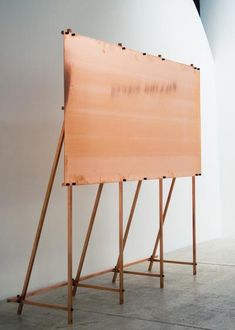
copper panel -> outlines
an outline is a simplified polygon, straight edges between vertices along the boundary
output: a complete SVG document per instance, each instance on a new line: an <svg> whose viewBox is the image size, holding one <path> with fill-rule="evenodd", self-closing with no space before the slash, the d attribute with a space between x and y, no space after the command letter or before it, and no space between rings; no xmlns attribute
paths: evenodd
<svg viewBox="0 0 235 330"><path fill-rule="evenodd" d="M116 182L124 179L129 180L140 180L144 178L191 176L201 172L200 147L200 76L199 71L190 66L129 50L119 46L96 40L79 35L75 36L70 35L64 35L65 87L65 165L64 182L81 184L111 182Z"/></svg>

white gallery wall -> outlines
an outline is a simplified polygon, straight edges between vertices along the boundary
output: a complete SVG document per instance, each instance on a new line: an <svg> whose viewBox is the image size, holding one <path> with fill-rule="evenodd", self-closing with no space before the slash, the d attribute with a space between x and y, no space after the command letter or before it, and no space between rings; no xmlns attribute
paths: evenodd
<svg viewBox="0 0 235 330"><path fill-rule="evenodd" d="M197 236L199 242L215 238L220 236L220 219L219 176L217 142L218 137L214 79L214 67L213 60L203 28L192 0L125 0L48 0L0 0L0 86L1 114L0 119L1 181L0 204L1 208L0 229L0 299L20 292L28 261L59 133L63 118L63 113L60 109L63 104L63 46L60 31L68 27L81 34L115 43L122 42L126 47L153 54L162 54L167 58L189 64L193 63L201 68L202 167L202 177L197 178ZM63 161L61 161L51 199L33 274L30 288L36 288L66 279L66 190L61 185L63 178ZM118 184L105 185L84 269L84 273L100 270L114 265L118 251ZM158 186L156 180L143 183L125 254L125 261L146 257L151 254L158 226ZM191 178L177 180L165 228L165 252L191 245ZM74 269L77 264L96 191L97 185L74 188ZM125 183L124 188L125 219L127 218L136 183ZM169 187L169 180L164 180L166 187Z"/></svg>
<svg viewBox="0 0 235 330"><path fill-rule="evenodd" d="M234 83L235 65L234 61L235 57L235 2L232 0L201 0L201 11L202 19L208 38L214 58L215 65L216 87L216 92L218 113L219 123L218 127L219 137L219 146L221 198L221 218L222 234L225 236L235 236L235 222L234 193L234 186L235 150L234 146L235 136L235 102Z"/></svg>

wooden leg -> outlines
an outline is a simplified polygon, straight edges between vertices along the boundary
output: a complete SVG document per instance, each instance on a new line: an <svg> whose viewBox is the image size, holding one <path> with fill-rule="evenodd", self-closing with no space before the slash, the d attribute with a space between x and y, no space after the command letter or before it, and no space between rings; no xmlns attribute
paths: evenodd
<svg viewBox="0 0 235 330"><path fill-rule="evenodd" d="M89 225L86 236L79 264L76 276L74 281L73 294L75 296L80 278L81 273L88 246L92 230L94 222L98 207L102 191L103 187L103 183L99 184L99 185L95 201L89 224Z"/></svg>
<svg viewBox="0 0 235 330"><path fill-rule="evenodd" d="M67 206L68 208L67 213L68 211L67 220L67 254L68 252L67 259L67 263L68 271L67 269L68 281L68 295L67 299L68 313L68 324L72 324L72 287L73 283L72 278L72 187L71 185L67 187Z"/></svg>
<svg viewBox="0 0 235 330"><path fill-rule="evenodd" d="M133 217L136 205L138 198L139 192L141 187L142 181L138 181L137 187L135 193L131 208L128 220L125 231L123 242L123 250L125 247L126 243L129 232ZM116 265L115 270L113 276L112 282L115 283L117 277L118 271L119 260L120 256L119 255Z"/></svg>
<svg viewBox="0 0 235 330"><path fill-rule="evenodd" d="M160 288L164 288L164 270L163 251L163 179L161 179L163 178L159 179L159 222L160 240Z"/></svg>
<svg viewBox="0 0 235 330"><path fill-rule="evenodd" d="M166 216L170 202L176 179L174 178L173 177L171 184L168 195L166 203L163 214L163 222L165 222ZM160 230L159 228L158 232L154 247L152 254L150 258L150 261L148 269L149 271L153 271L152 270L154 259L156 256L156 252L158 247L160 236Z"/></svg>
<svg viewBox="0 0 235 330"><path fill-rule="evenodd" d="M192 231L193 255L193 275L196 275L197 271L196 266L197 265L196 262L196 203L195 186L195 176L193 176L192 179Z"/></svg>
<svg viewBox="0 0 235 330"><path fill-rule="evenodd" d="M19 316L22 312L23 306L23 302L27 293L29 283L34 263L42 230L48 205L55 176L60 156L63 143L64 139L64 123L63 123L56 151L49 179L47 188L46 193L43 204L37 229L30 258L25 278L23 287L22 292L20 296L18 310L17 308L17 313Z"/></svg>
<svg viewBox="0 0 235 330"><path fill-rule="evenodd" d="M123 275L123 182L119 182L119 266L118 264L119 272L119 300L120 304L123 304L124 300Z"/></svg>

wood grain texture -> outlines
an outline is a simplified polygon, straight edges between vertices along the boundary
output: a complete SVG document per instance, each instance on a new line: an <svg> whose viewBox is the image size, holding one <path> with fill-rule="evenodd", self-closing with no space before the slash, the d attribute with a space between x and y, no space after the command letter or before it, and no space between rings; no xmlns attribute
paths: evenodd
<svg viewBox="0 0 235 330"><path fill-rule="evenodd" d="M111 44L78 35L74 36L64 34L65 88L65 165L64 182L81 184L115 182L123 180L139 180L145 178L151 179L167 177L191 176L201 172L200 141L200 72L189 66L150 55L146 55Z"/></svg>

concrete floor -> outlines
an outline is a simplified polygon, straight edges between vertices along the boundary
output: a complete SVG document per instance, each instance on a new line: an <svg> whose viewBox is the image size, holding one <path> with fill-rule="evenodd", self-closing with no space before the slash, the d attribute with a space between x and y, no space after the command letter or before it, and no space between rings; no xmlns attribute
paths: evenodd
<svg viewBox="0 0 235 330"><path fill-rule="evenodd" d="M67 326L67 317L65 312L52 310L29 306L25 306L21 318L16 315L16 304L0 301L0 329L8 330L13 329L95 329L133 329L137 330L142 329L167 330L206 329L230 330L235 329L235 240L215 240L198 245L198 275L193 277L191 266L165 265L165 289L159 289L159 279L155 278L130 275L125 274L125 304L121 306L118 303L118 294L113 293L80 288L74 302L74 322L72 326ZM64 287L36 298L53 303L64 303L66 299L66 291ZM181 260L189 260L191 255L191 249L183 249L168 254L166 258L177 258ZM107 274L92 282L110 285L111 274ZM145 263L132 268L146 271L148 265Z"/></svg>

